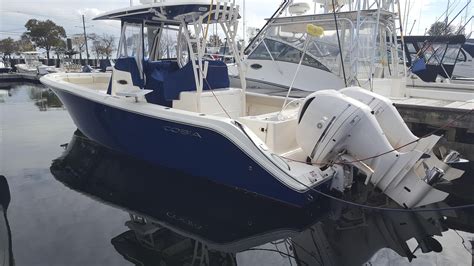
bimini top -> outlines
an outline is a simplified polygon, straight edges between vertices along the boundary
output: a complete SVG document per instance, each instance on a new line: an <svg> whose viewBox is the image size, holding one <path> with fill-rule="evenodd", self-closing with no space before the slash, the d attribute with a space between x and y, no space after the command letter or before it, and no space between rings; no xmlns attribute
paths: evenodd
<svg viewBox="0 0 474 266"><path fill-rule="evenodd" d="M186 23L192 22L208 12L211 6L211 0L175 0L169 1L162 0L161 2L139 5L120 9L104 13L94 18L94 20L120 20L128 22L140 22L144 21L148 23L155 23L159 24L163 23L167 25L179 25L183 18ZM217 14L216 10L224 10L229 8L225 1L218 2L212 6L213 14ZM210 23L216 23L218 17L220 20L220 16L213 15L211 18Z"/></svg>
<svg viewBox="0 0 474 266"><path fill-rule="evenodd" d="M432 43L453 44L464 44L466 41L466 37L463 35L438 36L412 36L408 35L410 36L404 36L404 40L405 42L414 43L420 43L427 42ZM399 41L402 38L398 37Z"/></svg>

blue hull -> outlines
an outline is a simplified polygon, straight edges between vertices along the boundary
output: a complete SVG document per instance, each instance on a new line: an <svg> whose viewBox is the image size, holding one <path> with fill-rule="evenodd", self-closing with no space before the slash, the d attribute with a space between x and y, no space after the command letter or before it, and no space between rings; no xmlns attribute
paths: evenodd
<svg viewBox="0 0 474 266"><path fill-rule="evenodd" d="M109 148L161 166L177 169L191 175L207 178L217 183L254 193L295 206L302 207L314 201L317 195L313 190L302 193L285 186L226 137L210 129L154 118L120 109L89 100L64 91L52 88L68 110L77 127L89 138Z"/></svg>

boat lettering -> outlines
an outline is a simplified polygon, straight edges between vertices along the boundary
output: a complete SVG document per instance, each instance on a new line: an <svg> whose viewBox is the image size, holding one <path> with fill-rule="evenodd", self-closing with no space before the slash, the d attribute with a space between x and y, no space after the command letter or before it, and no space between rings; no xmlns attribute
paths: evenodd
<svg viewBox="0 0 474 266"><path fill-rule="evenodd" d="M183 224L194 228L198 230L199 230L203 227L202 226L196 223L191 220L184 217L179 216L172 212L167 212L166 214L168 218L170 218L179 222Z"/></svg>
<svg viewBox="0 0 474 266"><path fill-rule="evenodd" d="M169 132L186 136L196 137L198 138L202 138L200 134L198 132L194 132L190 130L183 129L175 127L167 126L165 126L163 127L165 131Z"/></svg>

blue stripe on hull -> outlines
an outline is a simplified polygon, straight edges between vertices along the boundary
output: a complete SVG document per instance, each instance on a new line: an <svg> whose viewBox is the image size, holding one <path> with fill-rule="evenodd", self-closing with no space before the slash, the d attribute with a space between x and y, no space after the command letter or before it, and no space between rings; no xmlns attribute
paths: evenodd
<svg viewBox="0 0 474 266"><path fill-rule="evenodd" d="M60 90L53 89L67 108L76 125L86 136L103 145L118 151L150 162L158 165L181 170L188 174L207 178L218 183L253 192L277 200L300 207L309 203L308 198L315 198L314 192L299 193L289 188L280 182L253 160L226 137L212 130L153 118L101 104Z"/></svg>

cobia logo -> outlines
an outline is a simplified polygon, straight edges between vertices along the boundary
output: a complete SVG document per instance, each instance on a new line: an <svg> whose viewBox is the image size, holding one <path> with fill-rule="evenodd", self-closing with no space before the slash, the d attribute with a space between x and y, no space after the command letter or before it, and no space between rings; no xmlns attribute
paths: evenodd
<svg viewBox="0 0 474 266"><path fill-rule="evenodd" d="M197 132L189 131L191 130L181 129L176 127L168 126L164 126L163 129L168 132L174 133L175 134L179 134L185 136L189 136L193 137L202 138L200 134Z"/></svg>

